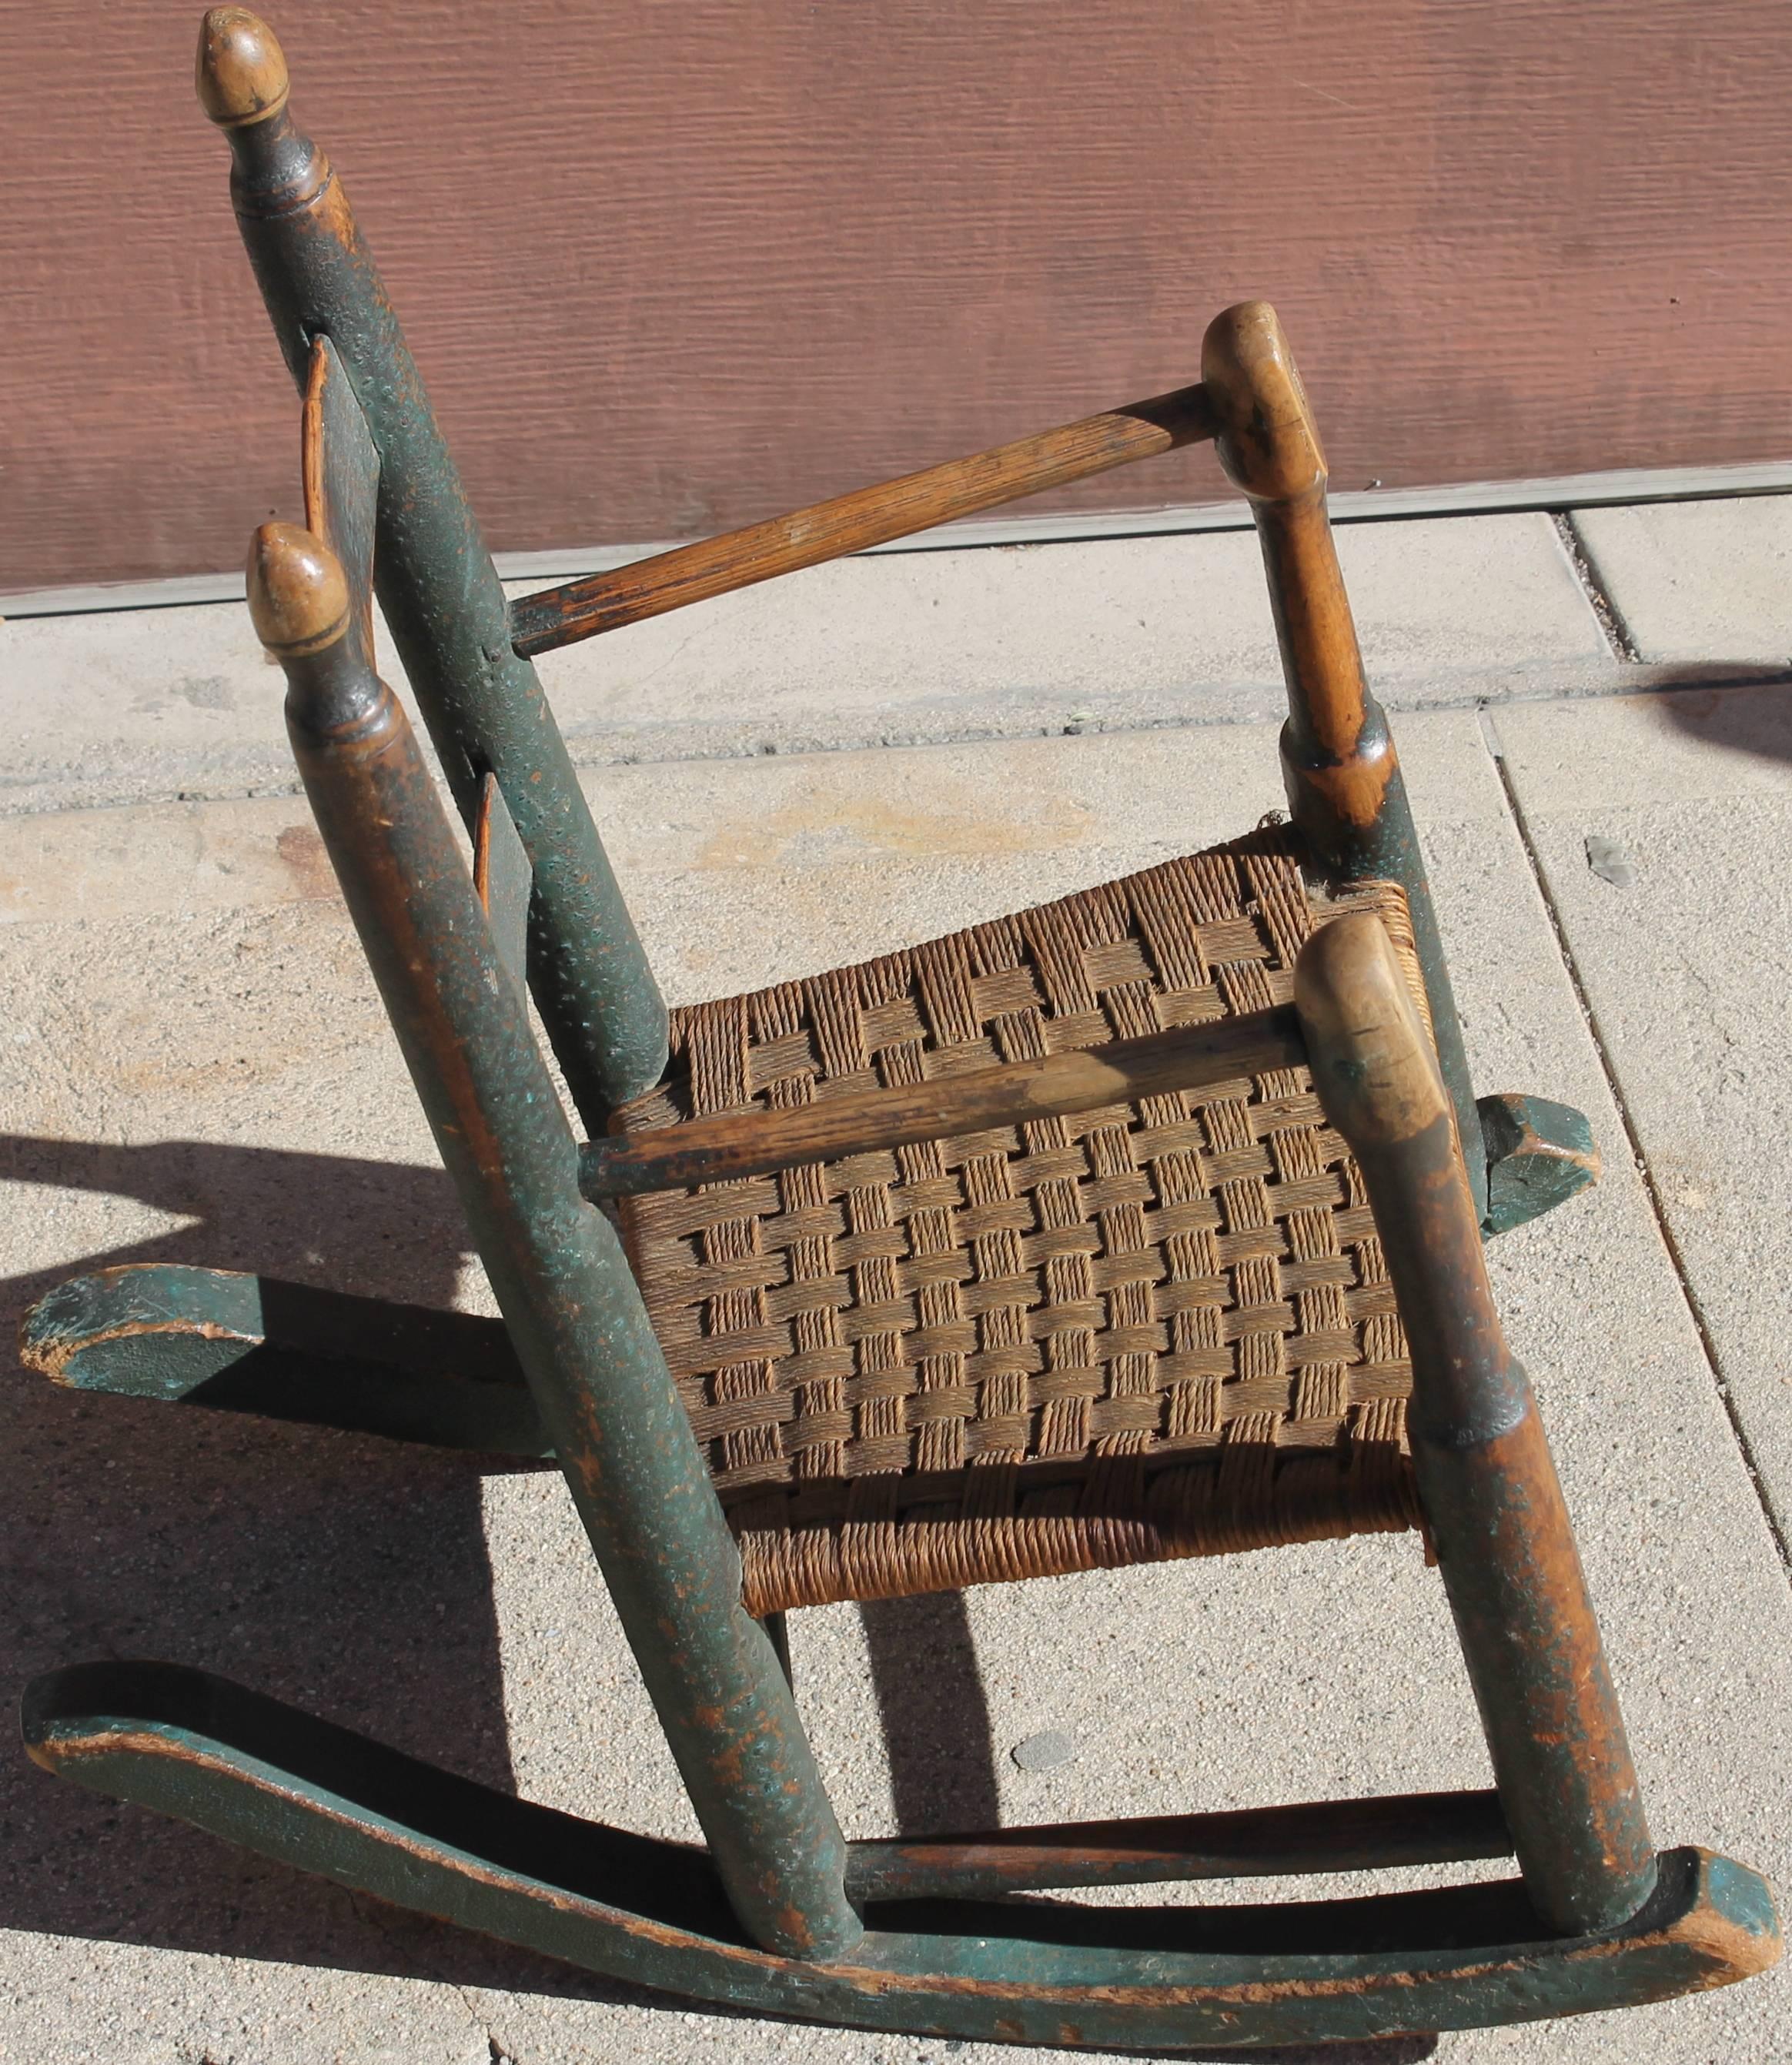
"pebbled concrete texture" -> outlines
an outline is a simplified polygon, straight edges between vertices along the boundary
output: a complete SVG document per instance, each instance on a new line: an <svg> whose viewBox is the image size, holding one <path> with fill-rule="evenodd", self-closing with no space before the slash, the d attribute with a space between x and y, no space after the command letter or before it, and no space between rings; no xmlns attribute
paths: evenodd
<svg viewBox="0 0 1792 2065"><path fill-rule="evenodd" d="M1608 1158L1604 1185L1493 1250L1500 1306L1540 1391L1659 1839L1723 1848L1792 1885L1792 1597L1687 1295L1703 1312L1747 1430L1742 1352L1766 1344L1767 1304L1742 1311L1727 1346L1725 1243L1664 1245L1648 1187L1624 1145L1627 1117L1666 1196L1675 1149L1615 1024L1667 1032L1674 1073L1704 1099L1713 1016L1756 1060L1786 1045L1778 984L1721 986L1717 952L1770 968L1779 910L1768 876L1782 772L1725 736L1779 736L1770 697L1670 731L1681 697L1473 711L1421 711L1398 726L1480 1086L1531 1090L1585 1109ZM431 1303L487 1299L301 800L282 795L0 818L0 1219L14 1311L58 1276L110 1259L181 1259L238 1267ZM692 1825L559 1480L307 1430L57 1392L20 1372L6 1378L0 1703L33 1671L88 1656L156 1654L213 1668L503 1788L669 1834ZM1410 1539L1373 1539L793 1617L798 1696L849 1833L1485 1784L1487 1763L1435 1576ZM990 2064L1054 2054L767 2024L613 1986L367 1901L50 1780L14 1752L0 1757L0 2059L258 2065L422 2058L573 2065L665 2059ZM586 785L670 994L714 995L916 940L1233 834L1280 802L1271 723L589 769ZM1446 2060L1756 2060L1792 2052L1792 1987L1782 1975L1637 2014L1442 2038ZM1751 1121L1717 1074L1701 1152L1740 1199L1765 1298L1786 1277L1787 1215L1758 1174L1782 1127ZM1642 870L1632 907L1570 894L1573 839L1592 830L1626 840ZM1331 2065L1393 2065L1430 2051L1416 2043L1325 2052ZM1073 1756L1029 1772L1009 1752L1047 1731L1070 1737ZM1724 825L1742 856L1701 904ZM1310 1887L1192 1889L1186 1897L1284 1897ZM1627 1111L1620 1115L1576 982L1590 999ZM1685 812L1655 843L1666 790ZM1693 974L1657 976L1684 949Z"/></svg>
<svg viewBox="0 0 1792 2065"><path fill-rule="evenodd" d="M1768 495L1582 510L1572 520L1586 553L1643 660L1665 661L1785 663L1792 653L1792 496Z"/></svg>
<svg viewBox="0 0 1792 2065"><path fill-rule="evenodd" d="M1792 1129L1792 1016L1783 972L1792 931L1792 891L1774 860L1792 836L1792 713L1782 692L1741 689L1617 700L1599 706L1543 705L1491 716L1531 840L1675 1245L1684 1260L1722 1378L1784 1534L1792 1531L1792 1379L1786 1357L1784 1230L1792 1221L1792 1171L1782 1148ZM1634 883L1616 887L1588 867L1585 841L1593 834L1614 839L1632 864Z"/></svg>
<svg viewBox="0 0 1792 2065"><path fill-rule="evenodd" d="M614 727L648 750L662 729L749 715L760 737L785 750L812 745L928 740L972 729L1004 733L1272 717L1281 704L1280 674L1256 536L1240 532L881 556L839 562L625 629L544 659L542 670L576 738ZM1461 698L1470 676L1479 694L1514 691L1544 669L1604 670L1609 655L1548 519L1519 515L1339 527L1339 551L1369 665L1403 705Z"/></svg>
<svg viewBox="0 0 1792 2065"><path fill-rule="evenodd" d="M1249 531L872 556L837 562L548 655L540 670L576 758L585 762L763 753L1272 717L1282 696L1268 604L1255 535ZM292 790L277 675L257 650L241 604L0 622L0 698L10 745L0 778L0 809L36 810ZM1519 515L1341 526L1340 552L1370 665L1394 707L1611 685L1612 656L1547 518ZM382 630L382 671L401 678Z"/></svg>

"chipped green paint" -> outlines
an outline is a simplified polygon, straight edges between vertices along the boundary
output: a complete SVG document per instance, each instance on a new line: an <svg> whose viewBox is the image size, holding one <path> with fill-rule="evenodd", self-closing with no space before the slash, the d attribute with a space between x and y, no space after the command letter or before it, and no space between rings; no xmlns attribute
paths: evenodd
<svg viewBox="0 0 1792 2065"><path fill-rule="evenodd" d="M20 1359L65 1388L199 1406L491 1454L550 1460L552 1453L502 1320L359 1296L243 1273L174 1264L121 1265L58 1284L26 1314L20 1328Z"/></svg>
<svg viewBox="0 0 1792 2065"><path fill-rule="evenodd" d="M38 1763L95 1790L174 1816L269 1857L601 1974L744 2010L843 2026L983 2041L1118 2050L1299 2044L1515 2023L1643 2004L1737 1981L1773 1964L1781 1947L1771 1893L1746 1868L1693 1849L1665 1853L1651 1900L1625 1926L1569 1938L1541 1932L1515 1883L1242 1909L1106 1907L1025 1900L896 1902L868 1907L865 1935L833 1961L784 1959L742 1943L702 1853L571 1817L453 1776L205 1674L168 1665L111 1663L51 1674L27 1689L26 1743Z"/></svg>
<svg viewBox="0 0 1792 2065"><path fill-rule="evenodd" d="M1446 1086L1386 935L1372 917L1341 916L1310 938L1296 966L1295 988L1315 1089L1328 1117L1356 1154L1386 1257L1411 1360L1412 1392L1406 1417L1414 1477L1478 1707L1515 1855L1538 1915L1564 1935L1616 1926L1640 1909L1654 1888L1655 1858L1625 1732L1566 1509L1528 1379L1503 1339Z"/></svg>
<svg viewBox="0 0 1792 2065"><path fill-rule="evenodd" d="M155 1663L87 1665L34 1681L22 1715L28 1751L42 1767L343 1884L606 1974L759 2012L921 2035L1123 2049L1303 2043L1507 2023L1637 2004L1744 1978L1780 1954L1772 1894L1746 1868L1695 1849L1654 1855L1529 1386L1500 1342L1456 1138L1486 1174L1452 997L1404 790L1373 701L1343 784L1284 742L1294 816L1334 879L1394 879L1406 886L1456 1125L1434 1078L1422 1132L1357 1142L1414 1349L1415 1463L1500 1791L1225 1815L847 1846L833 1819L775 1651L783 1631L744 1614L737 1550L613 1230L578 1194L578 1150L409 727L360 646L339 632L286 648L289 729L317 819L505 1320L425 1313L245 1276L164 1266L109 1270L59 1287L26 1317L26 1355L61 1382L558 1457L709 1844L707 1851L608 1829L489 1791L203 1673ZM535 878L531 979L588 1125L659 1072L665 1015L532 669L511 653L504 600L389 306L328 163L285 115L284 63L254 18L229 8L208 17L201 91L233 136L238 213L288 360L299 374L321 333L342 357L379 453L379 591L464 813L494 775ZM1334 1866L1516 1853L1523 1881L1264 1907L1120 1907L960 1897L969 1888L1102 1884L1313 1865L1315 1844ZM1559 1108L1530 1107L1496 1162L1508 1174L1571 1138ZM1322 1096L1372 1108L1367 1076L1309 1041ZM525 869L505 845L491 911L511 944Z"/></svg>
<svg viewBox="0 0 1792 2065"><path fill-rule="evenodd" d="M1438 1061L1454 1108L1478 1212L1484 1211L1487 1172L1479 1151L1481 1134L1460 1021L1427 875L1401 770L1395 761L1383 787L1375 820L1367 826L1349 822L1333 807L1317 787L1304 778L1308 765L1299 725L1292 717L1282 735L1281 751L1291 820L1309 843L1325 879L1339 887L1367 880L1396 881L1405 892L1420 969L1426 986ZM1393 757L1385 715L1373 696L1364 692L1365 721L1358 747L1366 759Z"/></svg>
<svg viewBox="0 0 1792 2065"><path fill-rule="evenodd" d="M408 721L397 701L341 638L323 651L285 657L288 731L314 816L442 1158L456 1190L515 1349L730 1898L755 1941L790 1955L844 1950L860 1932L843 1890L844 1845L771 1643L740 1602L740 1560L691 1426L613 1226L579 1195L577 1146Z"/></svg>
<svg viewBox="0 0 1792 2065"><path fill-rule="evenodd" d="M281 111L227 131L235 160L231 185L237 220L284 355L301 389L307 379L313 338L326 334L350 377L381 461L374 578L386 617L463 816L473 824L484 774L496 774L534 871L530 974L542 1016L586 1128L601 1134L613 1106L653 1085L665 1063L666 1011L533 665L512 652L507 600L398 321L338 180L325 153Z"/></svg>
<svg viewBox="0 0 1792 2065"><path fill-rule="evenodd" d="M1487 1163L1487 1194L1483 1231L1491 1236L1508 1231L1559 1206L1600 1180L1600 1156L1585 1115L1572 1107L1539 1097L1510 1093L1482 1097L1477 1104Z"/></svg>

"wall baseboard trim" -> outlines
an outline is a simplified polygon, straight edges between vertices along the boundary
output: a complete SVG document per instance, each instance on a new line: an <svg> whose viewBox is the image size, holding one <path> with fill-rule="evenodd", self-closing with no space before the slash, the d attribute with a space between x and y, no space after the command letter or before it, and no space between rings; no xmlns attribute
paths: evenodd
<svg viewBox="0 0 1792 2065"><path fill-rule="evenodd" d="M1640 469L1418 488L1338 492L1330 498L1333 521L1347 523L1778 494L1792 491L1792 459L1703 467ZM1247 529L1251 521L1247 505L1236 499L1225 503L1114 511L1028 514L971 519L875 548L877 552L925 552ZM240 602L245 595L244 576L237 572L120 584L75 585L0 594L0 620ZM619 567L667 548L653 544L497 554L496 565L504 580L546 583Z"/></svg>

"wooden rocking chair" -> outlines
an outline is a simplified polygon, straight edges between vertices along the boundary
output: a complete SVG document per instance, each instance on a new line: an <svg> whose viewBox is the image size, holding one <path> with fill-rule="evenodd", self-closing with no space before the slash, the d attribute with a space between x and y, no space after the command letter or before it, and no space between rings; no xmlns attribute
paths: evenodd
<svg viewBox="0 0 1792 2065"><path fill-rule="evenodd" d="M1538 1410L1491 1308L1481 1239L1590 1179L1592 1153L1579 1115L1513 1098L1474 1105L1426 883L1385 721L1367 694L1327 523L1321 451L1276 317L1260 303L1228 310L1207 331L1199 386L507 606L391 310L326 156L293 126L278 45L253 15L220 8L201 32L200 95L233 148L236 211L303 404L305 527L264 526L249 562L256 628L287 673L289 730L317 819L504 1317L417 1312L196 1269L119 1269L60 1286L27 1319L27 1355L62 1382L559 1459L707 1840L700 1849L587 1824L450 1776L206 1674L164 1663L88 1664L35 1682L25 1729L41 1764L348 1885L614 1976L770 2013L911 2032L1073 2046L1255 2045L1495 2023L1651 2001L1758 1972L1780 1949L1771 1893L1752 1871L1701 1850L1654 1851ZM570 641L1206 436L1254 506L1287 669L1288 826L853 968L665 1015L530 661ZM849 1843L823 1792L779 1653L786 1609L1416 1525L1427 1530L1479 1704L1497 1790ZM1025 1897L1050 1889L1510 1856L1519 1879L1407 1894L1245 1908L1077 1906ZM371 666L374 585L472 841L471 871L401 708ZM591 1141L576 1141L529 1028L527 981Z"/></svg>

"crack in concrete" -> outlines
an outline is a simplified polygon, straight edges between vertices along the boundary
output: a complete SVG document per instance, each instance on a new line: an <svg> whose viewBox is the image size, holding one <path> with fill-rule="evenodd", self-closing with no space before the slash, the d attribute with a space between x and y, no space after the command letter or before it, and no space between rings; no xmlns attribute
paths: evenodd
<svg viewBox="0 0 1792 2065"><path fill-rule="evenodd" d="M516 2055L504 2047L486 2022L469 1988L449 1978L416 1943L406 1938L397 1926L388 1903L360 1888L344 1885L339 1889L358 1919L386 1938L402 1952L413 1972L454 1992L461 2000L475 2030L486 2041L491 2065L519 2065ZM414 1918L421 1910L404 1910Z"/></svg>
<svg viewBox="0 0 1792 2065"><path fill-rule="evenodd" d="M486 2038L491 2065L519 2065L516 2055L507 2049L486 2023L465 1989L457 1987L467 2005L469 2014L479 2033Z"/></svg>

